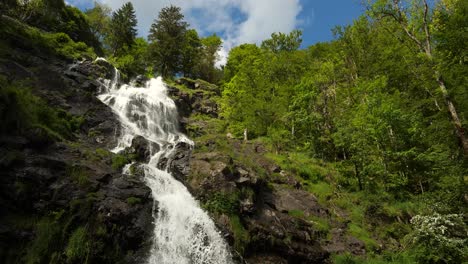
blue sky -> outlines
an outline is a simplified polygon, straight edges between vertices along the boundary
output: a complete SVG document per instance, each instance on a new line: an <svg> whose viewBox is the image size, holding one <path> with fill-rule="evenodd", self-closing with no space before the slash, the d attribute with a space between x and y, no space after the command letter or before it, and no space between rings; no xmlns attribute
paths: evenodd
<svg viewBox="0 0 468 264"><path fill-rule="evenodd" d="M205 36L216 33L222 37L224 42L221 56L226 56L228 51L233 47L245 43L255 43L260 44L262 40L267 39L274 32L282 32L287 33L294 29L303 29L303 48L318 42L328 41L333 39L332 29L337 25L344 25L349 24L363 12L363 8L360 4L360 0L130 0L134 5L139 23L138 27L139 35L145 37L151 24L158 14L161 8L173 4L181 7L186 19L193 28L197 29L200 35ZM83 9L91 7L94 0L67 0L67 2ZM128 0L98 0L108 5L115 10Z"/></svg>
<svg viewBox="0 0 468 264"><path fill-rule="evenodd" d="M360 5L359 0L301 0L302 10L298 16L300 21L304 21L304 24L299 26L303 31L303 46L306 47L315 43L328 41L333 39L333 35L331 31L335 26L340 25L342 26L350 24L362 14L364 13L364 8Z"/></svg>

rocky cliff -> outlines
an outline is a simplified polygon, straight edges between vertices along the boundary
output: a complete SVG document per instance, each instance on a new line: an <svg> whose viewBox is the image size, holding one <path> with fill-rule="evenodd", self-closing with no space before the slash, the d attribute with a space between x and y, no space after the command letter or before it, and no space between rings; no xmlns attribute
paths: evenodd
<svg viewBox="0 0 468 264"><path fill-rule="evenodd" d="M123 175L120 168L131 159L123 155L116 155L108 151L115 143L115 134L120 126L112 111L95 97L102 85L97 79L113 75L112 66L101 63L94 63L90 60L79 63L71 58L46 49L19 33L11 31L2 36L0 60L2 132L0 136L0 263L140 263L145 256L151 239L153 203L150 190L144 183L142 177ZM21 114L27 117L34 116L34 120L26 122ZM61 130L49 124L61 125Z"/></svg>

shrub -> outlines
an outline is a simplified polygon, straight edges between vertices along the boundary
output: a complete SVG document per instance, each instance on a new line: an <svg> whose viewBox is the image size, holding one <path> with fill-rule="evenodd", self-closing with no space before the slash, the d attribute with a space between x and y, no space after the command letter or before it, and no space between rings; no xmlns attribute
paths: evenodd
<svg viewBox="0 0 468 264"><path fill-rule="evenodd" d="M468 230L462 215L456 214L451 214L443 215L437 213L425 216L418 215L410 219L414 229L407 237L413 249L415 256L420 263L463 263L468 257L468 248L467 244L468 240L466 236Z"/></svg>
<svg viewBox="0 0 468 264"><path fill-rule="evenodd" d="M213 195L203 206L203 208L212 213L223 214L235 214L238 212L239 204L239 194L237 193L226 193L218 192Z"/></svg>
<svg viewBox="0 0 468 264"><path fill-rule="evenodd" d="M119 170L121 169L127 164L131 161L127 156L121 154L117 154L112 157L112 168L115 170Z"/></svg>

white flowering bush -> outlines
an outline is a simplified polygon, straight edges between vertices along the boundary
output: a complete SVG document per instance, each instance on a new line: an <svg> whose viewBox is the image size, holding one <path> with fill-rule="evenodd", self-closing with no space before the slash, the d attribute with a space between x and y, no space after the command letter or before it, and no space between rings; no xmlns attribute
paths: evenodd
<svg viewBox="0 0 468 264"><path fill-rule="evenodd" d="M426 216L417 215L410 220L414 231L409 234L408 238L418 259L422 263L462 263L467 261L468 255L468 230L462 215L458 214L451 214L443 215L436 213L432 215Z"/></svg>

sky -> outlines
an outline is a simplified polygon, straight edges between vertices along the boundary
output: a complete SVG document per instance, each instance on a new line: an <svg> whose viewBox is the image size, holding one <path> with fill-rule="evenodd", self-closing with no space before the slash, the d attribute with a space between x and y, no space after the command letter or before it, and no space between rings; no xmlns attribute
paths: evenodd
<svg viewBox="0 0 468 264"><path fill-rule="evenodd" d="M221 59L219 64L224 64L227 54L231 48L244 43L253 43L260 44L263 40L268 39L273 32L279 32L288 33L295 29L303 30L303 38L302 49L318 42L325 42L333 39L332 29L336 26L349 24L364 12L359 0L130 0L134 5L138 21L138 35L146 38L151 24L162 8L171 4L181 7L186 21L204 37L215 33L223 39L223 47L220 53ZM66 0L66 2L84 10L93 6L94 0ZM116 10L129 0L98 0Z"/></svg>

